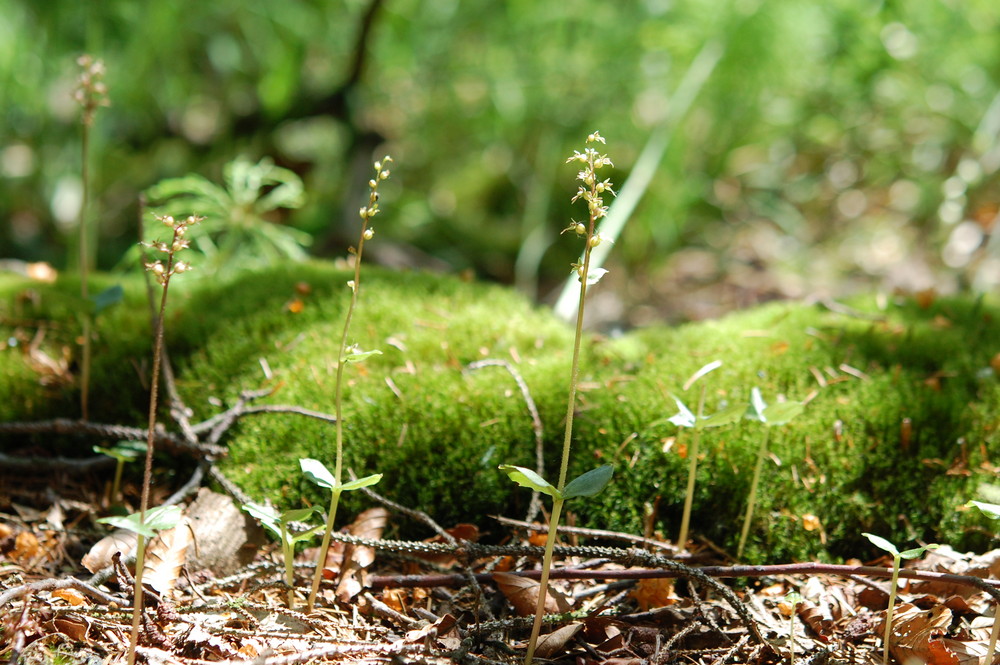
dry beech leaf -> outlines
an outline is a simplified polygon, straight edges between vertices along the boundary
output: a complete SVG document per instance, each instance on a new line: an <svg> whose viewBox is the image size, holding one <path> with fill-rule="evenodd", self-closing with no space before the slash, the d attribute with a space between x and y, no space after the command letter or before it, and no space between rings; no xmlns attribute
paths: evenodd
<svg viewBox="0 0 1000 665"><path fill-rule="evenodd" d="M653 608L665 607L676 603L678 599L674 592L674 584L672 579L666 578L640 579L629 595L636 600L641 610L645 612Z"/></svg>
<svg viewBox="0 0 1000 665"><path fill-rule="evenodd" d="M527 616L535 614L540 588L539 582L526 577L510 573L496 572L492 576L501 591L514 608L516 613L520 616ZM555 594L550 586L545 602L545 613L552 614L569 611L569 604L561 594Z"/></svg>
<svg viewBox="0 0 1000 665"><path fill-rule="evenodd" d="M976 643L964 642L944 637L952 620L952 611L943 605L938 605L929 611L924 611L908 603L899 606L893 618L890 642L890 650L899 662L918 662L930 665L980 665L981 655L976 655Z"/></svg>
<svg viewBox="0 0 1000 665"><path fill-rule="evenodd" d="M186 559L186 553L193 540L193 533L190 520L186 517L182 517L175 527L159 532L147 548L143 566L143 583L148 584L162 594L166 594L173 590Z"/></svg>
<svg viewBox="0 0 1000 665"><path fill-rule="evenodd" d="M50 624L54 632L62 633L74 641L80 643L84 643L89 645L94 644L88 638L89 626L89 622L78 616L74 615L72 616L61 616L54 619Z"/></svg>
<svg viewBox="0 0 1000 665"><path fill-rule="evenodd" d="M421 628L408 631L402 640L407 643L418 643L428 637L439 637L447 633L453 629L457 623L456 618L449 613L442 616L432 623Z"/></svg>
<svg viewBox="0 0 1000 665"><path fill-rule="evenodd" d="M65 600L73 606L78 606L84 604L86 600L85 596L75 589L67 588L52 590L51 596Z"/></svg>
<svg viewBox="0 0 1000 665"><path fill-rule="evenodd" d="M375 561L375 552L371 547L348 545L344 549L343 562L341 566L341 575L336 591L337 598L346 603L355 597L363 589L366 584L363 578L363 571ZM380 506L361 512L347 530L351 535L367 539L375 540L380 539L388 519L388 511Z"/></svg>
<svg viewBox="0 0 1000 665"><path fill-rule="evenodd" d="M117 552L121 552L124 557L134 551L137 543L137 534L123 529L118 529L94 544L86 555L82 558L81 562L91 573L95 573L111 565L113 555Z"/></svg>
<svg viewBox="0 0 1000 665"><path fill-rule="evenodd" d="M540 637L537 644L535 654L541 658L552 658L561 653L568 641L574 637L583 627L581 623L577 622L559 628L551 633Z"/></svg>

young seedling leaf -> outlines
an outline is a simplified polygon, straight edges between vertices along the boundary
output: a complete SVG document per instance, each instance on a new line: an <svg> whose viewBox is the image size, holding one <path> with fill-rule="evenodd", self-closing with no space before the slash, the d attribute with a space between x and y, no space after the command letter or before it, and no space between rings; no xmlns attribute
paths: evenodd
<svg viewBox="0 0 1000 665"><path fill-rule="evenodd" d="M805 407L801 402L782 402L770 405L765 411L766 420L766 424L770 426L782 425L786 424L795 418L803 412Z"/></svg>
<svg viewBox="0 0 1000 665"><path fill-rule="evenodd" d="M538 491L556 498L562 498L556 487L546 481L534 471L523 467L505 464L498 467L501 471L507 474L510 479L518 485Z"/></svg>
<svg viewBox="0 0 1000 665"><path fill-rule="evenodd" d="M300 467L307 479L323 488L330 489L334 489L337 484L333 474L327 469L323 463L318 460L310 458L302 458L300 461Z"/></svg>
<svg viewBox="0 0 1000 665"><path fill-rule="evenodd" d="M124 297L124 291L121 285L116 284L90 297L92 305L92 313L97 316L104 310L122 301Z"/></svg>
<svg viewBox="0 0 1000 665"><path fill-rule="evenodd" d="M563 498L567 500L576 497L588 497L596 495L604 489L610 481L613 474L613 465L604 465L587 472L574 479L565 486L563 492Z"/></svg>
<svg viewBox="0 0 1000 665"><path fill-rule="evenodd" d="M316 507L293 509L282 513L280 518L284 523L303 521L309 519L316 513Z"/></svg>
<svg viewBox="0 0 1000 665"><path fill-rule="evenodd" d="M973 500L971 500L965 504L966 508L976 507L988 517L992 519L1000 519L1000 505Z"/></svg>
<svg viewBox="0 0 1000 665"><path fill-rule="evenodd" d="M276 510L270 507L252 503L243 504L242 508L252 516L260 521L263 526L280 537L281 537L280 524L280 517Z"/></svg>
<svg viewBox="0 0 1000 665"><path fill-rule="evenodd" d="M369 351L357 351L345 354L344 361L350 363L355 363L360 362L374 355L380 355L383 353L379 350L371 350Z"/></svg>
<svg viewBox="0 0 1000 665"><path fill-rule="evenodd" d="M352 491L373 485L381 481L383 474L375 474L346 483L340 486L340 491Z"/></svg>
<svg viewBox="0 0 1000 665"><path fill-rule="evenodd" d="M922 555L926 551L937 549L940 546L936 544L927 544L929 545L903 551L899 553L900 558L909 560L910 559L914 559Z"/></svg>
<svg viewBox="0 0 1000 665"><path fill-rule="evenodd" d="M721 360L716 360L705 365L698 370L687 380L683 386L684 391L689 389L694 383L704 376L718 368L723 364Z"/></svg>
<svg viewBox="0 0 1000 665"><path fill-rule="evenodd" d="M895 545L889 541L879 536L866 532L861 534L868 539L872 544L895 557L900 554Z"/></svg>
<svg viewBox="0 0 1000 665"><path fill-rule="evenodd" d="M690 428L695 426L696 420L695 416L679 398L674 397L679 412L667 420L678 427L685 427Z"/></svg>
<svg viewBox="0 0 1000 665"><path fill-rule="evenodd" d="M751 420L756 420L762 422L766 422L765 410L767 410L767 406L758 387L753 387L751 393L750 405L745 417Z"/></svg>
<svg viewBox="0 0 1000 665"><path fill-rule="evenodd" d="M161 506L146 511L145 520L141 521L141 514L137 512L127 516L112 516L99 519L99 522L104 523L139 534L147 538L154 538L157 531L173 528L180 520L184 510L179 506Z"/></svg>
<svg viewBox="0 0 1000 665"><path fill-rule="evenodd" d="M138 458L145 453L147 444L143 442L139 442L123 441L111 448L94 445L92 449L95 453L104 454L117 460L123 462Z"/></svg>
<svg viewBox="0 0 1000 665"><path fill-rule="evenodd" d="M704 429L724 426L737 422L744 416L746 409L744 404L740 403L731 405L709 416L696 420L695 429Z"/></svg>

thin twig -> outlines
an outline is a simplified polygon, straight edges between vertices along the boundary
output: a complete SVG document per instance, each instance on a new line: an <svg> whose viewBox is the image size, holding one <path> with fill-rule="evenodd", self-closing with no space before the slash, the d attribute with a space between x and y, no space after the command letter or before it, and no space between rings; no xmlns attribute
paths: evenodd
<svg viewBox="0 0 1000 665"><path fill-rule="evenodd" d="M53 579L36 581L11 588L0 594L0 607L5 607L17 598L41 592L68 588L76 590L98 601L109 605L113 603L121 607L123 600L120 596L113 596L84 581L73 578Z"/></svg>
<svg viewBox="0 0 1000 665"><path fill-rule="evenodd" d="M636 544L670 552L673 558L679 560L687 560L695 558L692 554L678 553L675 545L626 533L562 525L557 528L557 533L562 533L611 540L617 540ZM491 516L502 524L503 524L541 532L548 532L549 526L507 518L500 516Z"/></svg>
<svg viewBox="0 0 1000 665"><path fill-rule="evenodd" d="M490 366L500 366L507 370L513 378L521 393L532 420L532 426L535 438L536 472L540 476L544 476L544 428L538 410L527 385L519 371L510 363L502 359L486 359L473 362L467 366L466 370L475 370ZM527 513L524 522L532 522L541 510L542 505L539 492L535 489L532 493Z"/></svg>
<svg viewBox="0 0 1000 665"><path fill-rule="evenodd" d="M146 440L148 429L127 426L106 424L62 418L48 420L0 423L0 436L8 434L40 434L85 435L103 438L138 441ZM191 453L198 457L207 456L215 456L225 454L227 449L212 442L208 443L192 443L177 435L158 428L154 434L155 444L164 445L171 449Z"/></svg>

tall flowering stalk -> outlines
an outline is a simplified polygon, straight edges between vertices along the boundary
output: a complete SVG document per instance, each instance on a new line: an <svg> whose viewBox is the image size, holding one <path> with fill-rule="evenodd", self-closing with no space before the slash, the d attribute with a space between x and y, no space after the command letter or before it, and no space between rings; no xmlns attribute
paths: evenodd
<svg viewBox="0 0 1000 665"><path fill-rule="evenodd" d="M541 628L558 525L564 502L570 498L593 496L602 490L612 478L613 466L606 465L587 472L567 483L567 476L571 448L576 397L579 380L580 349L582 344L584 309L588 287L598 281L606 271L590 271L591 251L603 241L595 226L608 213L603 198L605 193L615 194L610 180L598 178L599 169L613 165L610 159L589 145L606 141L597 131L588 136L585 152L575 151L566 163L581 163L583 167L576 177L582 183L572 201L583 199L588 207L588 223L574 221L562 233L572 232L584 238L584 250L581 262L571 265L579 279L580 287L564 437L558 484L554 486L528 468L502 464L501 468L515 483L552 496L553 501L547 538L543 558L539 595L531 634L525 660L526 665L531 665Z"/></svg>
<svg viewBox="0 0 1000 665"><path fill-rule="evenodd" d="M82 198L80 207L78 224L79 240L79 266L81 281L81 299L86 303L89 297L88 288L88 275L92 262L92 252L88 241L89 231L87 222L89 203L90 176L89 161L90 131L98 108L110 106L106 85L103 80L105 69L103 62L88 55L81 55L76 61L81 70L74 96L74 100L82 107L81 124L81 176ZM93 315L88 310L83 316L81 375L81 418L86 421L89 416L89 391L91 360L91 329Z"/></svg>
<svg viewBox="0 0 1000 665"><path fill-rule="evenodd" d="M132 627L127 661L128 665L133 665L135 661L135 651L143 608L144 596L142 586L144 563L145 536L141 531L146 522L151 484L157 414L158 393L164 330L164 318L171 278L190 269L191 265L177 259L177 254L188 247L189 243L185 237L189 228L201 221L201 217L191 216L180 221L170 216L157 216L158 220L171 229L173 235L168 242L158 241L142 244L165 256L145 264L146 270L152 273L161 286L161 297L157 316L154 327L154 345L148 421L147 444L138 525L138 532Z"/></svg>
<svg viewBox="0 0 1000 665"><path fill-rule="evenodd" d="M353 490L377 483L381 478L381 474L372 475L347 484L342 484L343 432L342 400L344 367L348 363L358 362L372 355L382 353L378 350L362 351L357 346L348 344L351 323L360 293L362 258L365 242L373 238L374 230L370 225L371 220L380 212L378 186L390 177L388 165L393 160L387 155L383 160L374 162L375 175L369 182L369 201L367 206L361 207L359 212L362 222L358 246L349 250L355 256L354 267L354 278L347 283L352 293L347 311L340 343L335 385L336 447L335 468L332 476L319 460L303 459L299 461L303 471L312 482L331 491L331 499L324 536L317 555L317 560L311 588L307 603L307 611L312 611L320 584L341 494L345 491Z"/></svg>

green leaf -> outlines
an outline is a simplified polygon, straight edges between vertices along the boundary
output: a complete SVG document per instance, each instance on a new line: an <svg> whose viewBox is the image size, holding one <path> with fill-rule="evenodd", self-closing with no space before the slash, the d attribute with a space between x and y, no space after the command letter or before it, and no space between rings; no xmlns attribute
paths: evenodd
<svg viewBox="0 0 1000 665"><path fill-rule="evenodd" d="M512 481L523 487L529 488L551 496L557 499L563 498L555 487L546 481L535 472L527 468L511 465L500 465L498 468L509 476Z"/></svg>
<svg viewBox="0 0 1000 665"><path fill-rule="evenodd" d="M696 426L696 420L695 416L680 399L674 396L674 399L678 408L678 413L668 419L669 422L679 427L686 427L690 428Z"/></svg>
<svg viewBox="0 0 1000 665"><path fill-rule="evenodd" d="M795 418L803 412L805 407L801 402L783 402L773 404L765 410L766 422L769 426L782 425L786 424Z"/></svg>
<svg viewBox="0 0 1000 665"><path fill-rule="evenodd" d="M382 478L382 474L375 474L346 483L340 486L340 491L351 491L377 484Z"/></svg>
<svg viewBox="0 0 1000 665"><path fill-rule="evenodd" d="M867 532L861 534L865 537L873 544L877 547L889 553L895 557L900 554L896 546L887 540L879 536Z"/></svg>
<svg viewBox="0 0 1000 665"><path fill-rule="evenodd" d="M758 387L752 387L750 405L745 417L751 420L756 420L762 422L766 422L765 412L767 409L767 405L764 401L761 393Z"/></svg>
<svg viewBox="0 0 1000 665"><path fill-rule="evenodd" d="M988 517L992 519L1000 519L1000 505L973 500L971 500L965 504L964 504L966 508L976 507Z"/></svg>
<svg viewBox="0 0 1000 665"><path fill-rule="evenodd" d="M581 475L570 482L564 487L563 494L563 498L567 500L571 498L580 497L588 497L596 495L604 489L610 481L613 474L613 466L609 464L596 468Z"/></svg>
<svg viewBox="0 0 1000 665"><path fill-rule="evenodd" d="M280 518L281 521L286 523L304 521L309 519L316 513L317 507L313 505L313 507L293 509L281 513Z"/></svg>
<svg viewBox="0 0 1000 665"><path fill-rule="evenodd" d="M918 557L926 551L937 549L940 546L936 544L927 544L929 545L903 551L899 553L900 558L907 559L913 559Z"/></svg>
<svg viewBox="0 0 1000 665"><path fill-rule="evenodd" d="M695 425L696 429L704 429L724 426L737 422L742 419L746 411L746 407L744 403L737 403L729 406L709 416L699 419Z"/></svg>
<svg viewBox="0 0 1000 665"><path fill-rule="evenodd" d="M334 489L337 485L335 478L322 462L311 458L302 458L300 461L300 467L307 479L316 484L327 489Z"/></svg>
<svg viewBox="0 0 1000 665"><path fill-rule="evenodd" d="M323 525L317 525L305 531L293 535L287 532L286 533L290 545L293 545L299 542L310 539L326 527Z"/></svg>
<svg viewBox="0 0 1000 665"><path fill-rule="evenodd" d="M344 361L350 363L355 363L360 362L373 355L380 355L383 353L379 350L372 350L370 351L355 351L344 355Z"/></svg>
<svg viewBox="0 0 1000 665"><path fill-rule="evenodd" d="M182 517L183 509L179 506L160 506L146 511L144 523L139 512L126 516L113 516L99 519L98 522L104 523L139 534L147 538L154 538L157 531L170 529L176 526Z"/></svg>
<svg viewBox="0 0 1000 665"><path fill-rule="evenodd" d="M280 528L280 516L274 508L253 503L243 504L242 508L252 516L259 520L264 527L270 530L280 538L281 534Z"/></svg>
<svg viewBox="0 0 1000 665"><path fill-rule="evenodd" d="M146 442L132 441L124 441L119 443L112 448L107 448L95 445L91 449L96 453L103 454L123 462L135 459L141 456L146 452L147 446Z"/></svg>
<svg viewBox="0 0 1000 665"><path fill-rule="evenodd" d="M122 285L116 284L90 297L92 304L92 313L95 315L99 314L104 310L122 301L124 297L124 291Z"/></svg>

